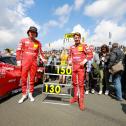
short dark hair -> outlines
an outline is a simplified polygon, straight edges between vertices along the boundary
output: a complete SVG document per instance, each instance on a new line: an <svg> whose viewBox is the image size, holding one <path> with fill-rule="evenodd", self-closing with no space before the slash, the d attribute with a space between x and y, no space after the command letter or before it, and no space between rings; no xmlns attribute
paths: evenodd
<svg viewBox="0 0 126 126"><path fill-rule="evenodd" d="M73 34L73 37L75 37L75 35L79 36L81 39L81 34L78 32L77 32Z"/></svg>
<svg viewBox="0 0 126 126"><path fill-rule="evenodd" d="M113 43L112 46L112 48L118 48L118 43Z"/></svg>
<svg viewBox="0 0 126 126"><path fill-rule="evenodd" d="M9 53L12 51L8 48L6 48L5 51Z"/></svg>

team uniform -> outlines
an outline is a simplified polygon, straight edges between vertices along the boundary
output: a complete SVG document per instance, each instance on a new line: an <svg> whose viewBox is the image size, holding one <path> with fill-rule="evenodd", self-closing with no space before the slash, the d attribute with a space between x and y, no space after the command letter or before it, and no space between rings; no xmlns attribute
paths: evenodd
<svg viewBox="0 0 126 126"><path fill-rule="evenodd" d="M78 101L79 100L79 104L80 109L84 109L84 64L83 66L79 64L85 60L86 61L88 56L86 50L86 48L87 46L83 44L79 44L78 46L74 45L70 47L69 60L70 61L72 62L72 81L74 92L74 96L70 101L70 103L73 103ZM79 99L78 98L78 91L79 93Z"/></svg>
<svg viewBox="0 0 126 126"><path fill-rule="evenodd" d="M34 92L34 88L35 76L37 69L37 59L39 54L41 54L42 57L44 57L41 47L41 45L39 41L37 40L36 40L33 42L31 42L29 38L25 38L21 40L18 47L16 51L16 56L17 62L21 62L21 72L22 70L21 74L22 86L22 92L24 96L27 92L27 82L28 72L30 75L29 88L29 92L32 93Z"/></svg>
<svg viewBox="0 0 126 126"><path fill-rule="evenodd" d="M91 46L87 47L89 46L87 46L86 50L88 54L87 60L88 60L86 64L86 68L85 75L86 73L85 78L86 76L85 81L85 87L86 91L85 94L88 94L89 93L90 85L91 87L90 82L91 77L90 79L90 77L92 64L93 62L93 49L89 47Z"/></svg>

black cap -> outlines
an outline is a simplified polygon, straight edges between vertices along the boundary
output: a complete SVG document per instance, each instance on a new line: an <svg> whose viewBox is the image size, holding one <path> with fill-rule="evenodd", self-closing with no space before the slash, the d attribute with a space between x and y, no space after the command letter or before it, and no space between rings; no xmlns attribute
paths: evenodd
<svg viewBox="0 0 126 126"><path fill-rule="evenodd" d="M30 26L29 30L27 32L28 35L30 31L37 33L36 34L36 38L38 35L37 28L33 26Z"/></svg>

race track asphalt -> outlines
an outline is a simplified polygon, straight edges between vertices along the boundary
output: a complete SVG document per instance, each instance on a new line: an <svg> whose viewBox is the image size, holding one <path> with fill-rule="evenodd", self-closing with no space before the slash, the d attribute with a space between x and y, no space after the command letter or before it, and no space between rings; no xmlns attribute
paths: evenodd
<svg viewBox="0 0 126 126"><path fill-rule="evenodd" d="M13 96L7 98L3 100L0 104L0 126L126 126L126 101L122 101L122 102L116 100L109 96L94 94L90 94L85 96L85 103L86 107L85 111L80 111L78 107L78 104L76 103L72 105L66 104L63 105L59 104L51 104L43 102L43 97L41 92L41 88L40 86L36 87L34 97L35 95L35 102L30 102L28 98L24 103L20 104L17 103L21 96L21 92Z"/></svg>

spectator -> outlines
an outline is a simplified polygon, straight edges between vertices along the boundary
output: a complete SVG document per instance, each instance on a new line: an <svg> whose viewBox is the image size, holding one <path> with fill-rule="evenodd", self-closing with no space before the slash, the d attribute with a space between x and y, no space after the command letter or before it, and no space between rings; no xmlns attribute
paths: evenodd
<svg viewBox="0 0 126 126"><path fill-rule="evenodd" d="M99 82L100 86L99 84L100 88L99 94L102 94L103 92L103 85L104 87L105 95L108 95L109 93L109 87L108 89L109 83L109 78L110 74L109 76L108 66L109 52L109 47L108 46L104 44L104 45L101 46L101 50L99 55L100 59L100 65L99 63L100 71L100 75L101 73L100 80L100 84Z"/></svg>
<svg viewBox="0 0 126 126"><path fill-rule="evenodd" d="M97 84L99 84L100 80L101 77L99 76L101 76L99 66L96 62L94 62L92 63L91 72L91 79L90 77L91 81L91 85L92 91L90 92L94 94L95 93Z"/></svg>
<svg viewBox="0 0 126 126"><path fill-rule="evenodd" d="M3 55L8 56L12 56L13 54L11 49L7 48L3 51L5 51L5 54Z"/></svg>
<svg viewBox="0 0 126 126"><path fill-rule="evenodd" d="M122 61L124 57L124 55L120 48L118 47L118 43L113 43L112 46L112 52L111 50L109 61L108 68L111 69L111 67L120 61ZM115 87L117 99L118 100L122 101L123 100L122 95L122 90L121 81L122 71L119 71L119 72L113 75L113 81L112 82Z"/></svg>
<svg viewBox="0 0 126 126"><path fill-rule="evenodd" d="M88 94L91 87L90 88L91 84L90 82L91 78L90 76L91 72L91 65L93 61L93 56L94 48L91 44L91 46L88 47L88 45L86 51L88 52L88 56L87 60L88 60L86 64L85 77L85 87L86 91L85 94Z"/></svg>
<svg viewBox="0 0 126 126"><path fill-rule="evenodd" d="M65 50L64 48L61 54L61 66L66 66L68 61L68 56L66 48ZM65 84L66 77L64 76L66 75L60 75L59 82L60 83Z"/></svg>

